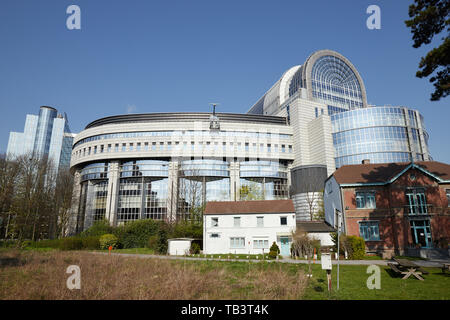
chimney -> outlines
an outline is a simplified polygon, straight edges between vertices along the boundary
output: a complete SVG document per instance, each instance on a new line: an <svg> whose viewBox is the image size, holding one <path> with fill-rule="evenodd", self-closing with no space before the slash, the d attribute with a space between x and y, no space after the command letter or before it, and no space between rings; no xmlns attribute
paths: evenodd
<svg viewBox="0 0 450 320"><path fill-rule="evenodd" d="M370 159L363 159L362 162L362 164L370 164Z"/></svg>

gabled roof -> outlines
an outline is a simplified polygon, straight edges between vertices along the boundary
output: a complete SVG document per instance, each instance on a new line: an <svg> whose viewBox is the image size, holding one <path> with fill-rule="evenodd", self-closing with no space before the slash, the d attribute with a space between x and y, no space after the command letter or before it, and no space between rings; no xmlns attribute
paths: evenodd
<svg viewBox="0 0 450 320"><path fill-rule="evenodd" d="M333 175L338 183L342 185L368 184L375 185L381 185L393 182L406 171L411 168L416 168L436 179L439 182L450 182L450 165L435 161L421 161L423 162L406 163L408 162L399 163L397 162L393 163L371 164L345 165L335 171Z"/></svg>
<svg viewBox="0 0 450 320"><path fill-rule="evenodd" d="M205 210L204 215L231 214L273 213L294 213L295 209L292 200L257 200L253 201L227 201L207 202Z"/></svg>

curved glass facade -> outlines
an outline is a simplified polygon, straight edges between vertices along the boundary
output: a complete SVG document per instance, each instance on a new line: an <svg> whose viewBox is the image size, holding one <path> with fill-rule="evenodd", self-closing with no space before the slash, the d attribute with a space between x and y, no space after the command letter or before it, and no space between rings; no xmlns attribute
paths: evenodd
<svg viewBox="0 0 450 320"><path fill-rule="evenodd" d="M84 166L84 167L81 171L81 180L83 181L97 179L104 179L108 178L108 167L109 167L107 162L97 162Z"/></svg>
<svg viewBox="0 0 450 320"><path fill-rule="evenodd" d="M165 219L167 213L168 191L168 171L169 165L168 161L152 160L136 160L124 162L120 165L120 175L119 190L117 210L117 222L149 218L156 219Z"/></svg>
<svg viewBox="0 0 450 320"><path fill-rule="evenodd" d="M179 168L178 193L178 214L188 218L194 209L200 207L209 201L226 201L230 200L231 191L230 188L230 167L228 162L224 161L209 159L201 159L197 160L189 160L181 161Z"/></svg>
<svg viewBox="0 0 450 320"><path fill-rule="evenodd" d="M255 200L262 199L266 200L285 199L288 197L287 175L288 170L287 166L275 161L244 161L240 163L240 186L239 195L241 200Z"/></svg>
<svg viewBox="0 0 450 320"><path fill-rule="evenodd" d="M335 153L336 168L348 164L359 164L363 159L368 159L373 163L396 162L405 162L410 161L414 153L415 160L424 161L424 151L428 147L422 145L420 138L420 133L423 132L414 111L399 107L372 107L333 114L331 117L333 142Z"/></svg>
<svg viewBox="0 0 450 320"><path fill-rule="evenodd" d="M316 60L312 68L311 76L312 94L315 99L328 105L339 106L344 106L350 109L360 108L363 107L363 96L360 84L356 75L350 66L336 56L329 55L325 55Z"/></svg>

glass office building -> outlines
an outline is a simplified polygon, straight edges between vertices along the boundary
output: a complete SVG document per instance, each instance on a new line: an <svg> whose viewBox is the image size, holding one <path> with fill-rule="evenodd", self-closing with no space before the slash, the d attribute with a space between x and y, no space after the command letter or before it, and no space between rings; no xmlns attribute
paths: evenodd
<svg viewBox="0 0 450 320"><path fill-rule="evenodd" d="M62 115L54 108L46 106L42 106L38 115L27 115L25 123L24 132L10 132L7 150L7 157L13 158L27 154L33 154L39 157L48 156L52 161L56 169L63 168L69 168L73 141L75 135L71 133L66 115Z"/></svg>
<svg viewBox="0 0 450 320"><path fill-rule="evenodd" d="M428 135L422 126L423 117L416 111L401 107L373 107L332 114L331 116L333 143L335 151L335 159L337 168L343 165L360 163L364 160L368 160L372 163L422 161L427 157L428 143Z"/></svg>
<svg viewBox="0 0 450 320"><path fill-rule="evenodd" d="M110 116L93 121L75 138L71 153L71 169L75 176L75 193L78 197L73 209L72 230L78 232L87 229L95 220L107 219L113 226L140 219L190 219L207 201L215 201L293 199L298 220L309 220L317 208L324 180L340 166L361 163L362 159L372 162L405 162L413 160L429 160L428 137L424 127L423 118L418 111L402 107L376 107L367 105L366 89L359 72L347 58L332 50L320 50L310 55L303 64L289 68L275 84L244 114L219 113L212 115L208 113L153 113ZM39 131L38 148L46 148L45 131ZM48 123L48 114L40 122Z"/></svg>
<svg viewBox="0 0 450 320"><path fill-rule="evenodd" d="M292 128L288 126L284 117L221 113L216 114L214 122L220 128L213 128L209 113L154 113L123 115L108 117L91 122L75 139L72 150L71 167L75 177L75 193L78 197L73 209L72 229L75 233L84 230L97 220L106 219L116 226L130 221L149 218L168 221L190 219L206 202L215 201L289 199L288 180L289 166L294 159L292 143Z"/></svg>

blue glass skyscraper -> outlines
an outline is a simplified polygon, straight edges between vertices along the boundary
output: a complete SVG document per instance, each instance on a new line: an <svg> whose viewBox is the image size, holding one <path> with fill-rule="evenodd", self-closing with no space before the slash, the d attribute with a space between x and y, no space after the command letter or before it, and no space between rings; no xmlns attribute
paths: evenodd
<svg viewBox="0 0 450 320"><path fill-rule="evenodd" d="M47 156L53 163L56 169L67 168L70 166L71 152L73 141L75 135L71 133L68 124L67 116L59 114L55 108L41 105L39 115L27 115L25 123L24 132L10 132L9 140L7 150L7 158L13 158L27 154L32 154L39 157Z"/></svg>

